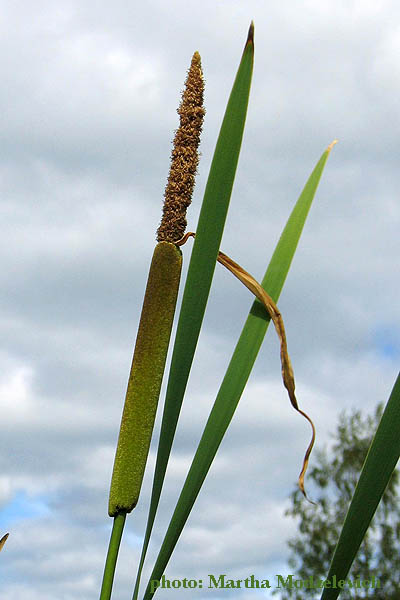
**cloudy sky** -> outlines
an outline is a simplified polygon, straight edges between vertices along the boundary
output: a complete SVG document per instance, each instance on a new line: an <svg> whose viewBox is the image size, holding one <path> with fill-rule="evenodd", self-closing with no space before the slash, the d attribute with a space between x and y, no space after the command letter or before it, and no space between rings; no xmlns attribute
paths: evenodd
<svg viewBox="0 0 400 600"><path fill-rule="evenodd" d="M1 188L0 293L0 534L11 532L0 559L0 596L9 600L97 600L111 523L107 513L108 489L126 384L147 273L159 221L180 94L193 51L201 52L206 85L206 113L196 191L188 216L189 228L194 231L218 131L251 19L255 22L255 66L245 136L221 249L261 279L290 211L319 156L334 138L340 139L331 154L279 303L285 322L300 404L314 419L318 432L317 447L325 446L343 408L370 409L388 397L398 371L400 350L399 269L399 181L400 7L394 0L308 0L304 2L149 0L145 3L67 0L28 2L6 0L2 7L0 66L0 184ZM296 533L296 524L283 516L310 436L308 424L292 410L281 383L278 341L270 328L242 400L167 570L167 577L206 578L209 573L273 578L275 573L288 573L286 540ZM146 569L148 575L205 422L252 301L248 291L218 265L216 271ZM152 447L140 503L127 522L115 588L115 599L130 599L147 510L155 452ZM252 590L158 593L159 597L233 598L241 600L266 597ZM192 242L182 249L187 267Z"/></svg>

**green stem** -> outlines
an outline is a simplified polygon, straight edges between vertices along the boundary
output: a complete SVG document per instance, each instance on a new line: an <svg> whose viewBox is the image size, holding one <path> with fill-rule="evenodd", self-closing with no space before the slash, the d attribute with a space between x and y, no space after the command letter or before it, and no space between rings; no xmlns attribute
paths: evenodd
<svg viewBox="0 0 400 600"><path fill-rule="evenodd" d="M126 518L126 512L121 512L114 517L113 525L105 565L101 591L100 596L100 600L110 600L111 596L113 583L117 560L119 548Z"/></svg>

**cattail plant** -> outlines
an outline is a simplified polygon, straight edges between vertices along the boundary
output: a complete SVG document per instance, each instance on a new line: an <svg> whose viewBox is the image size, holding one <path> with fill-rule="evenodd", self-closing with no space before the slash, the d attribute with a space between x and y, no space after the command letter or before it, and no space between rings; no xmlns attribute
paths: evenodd
<svg viewBox="0 0 400 600"><path fill-rule="evenodd" d="M202 106L203 84L199 54L194 54L179 112L181 125L176 134L170 174L165 194L163 217L157 233L157 244L152 261L128 386L110 492L109 513L114 519L100 600L109 600L118 550L126 515L137 503L146 462L169 341L181 270L181 247L188 237L195 236L180 312L169 374L147 523L132 600L137 600L141 575L162 490L163 483L189 375L200 331L215 267L217 261L230 270L256 297L252 305L206 424L165 535L144 594L144 600L151 600L184 527L223 438L233 417L271 319L279 337L283 383L287 389L292 406L311 423L312 438L305 455L298 485L305 495L304 478L315 435L314 423L299 407L295 392L293 371L289 357L283 320L277 304L323 171L335 141L330 144L318 161L296 203L283 230L264 277L260 283L238 264L219 250L242 141L252 75L254 50L254 29L251 25L219 134L208 178L196 233L186 233L185 213L191 197L198 158L197 151L204 110ZM330 575L344 579L400 454L400 376L394 388L368 455L333 558ZM323 600L334 600L341 590L324 589Z"/></svg>
<svg viewBox="0 0 400 600"><path fill-rule="evenodd" d="M236 408L271 317L281 342L282 375L293 407L309 420L313 429L313 436L305 457L299 480L300 487L304 493L304 476L315 435L314 425L306 413L299 409L294 392L294 377L288 353L282 317L275 303L283 284L317 186L332 145L323 154L293 212L272 260L275 282L267 294L269 271L260 285L251 275L219 250L239 156L247 110L253 65L254 45L254 27L252 22L228 103L215 150L205 191L184 291L169 375L148 519L133 597L137 600L141 574L157 509L174 436L217 260L235 274L255 295L256 299L209 418L150 579L157 581L162 575ZM103 582L101 600L106 600L110 597L118 548L126 515L137 503L148 451L172 323L181 265L179 248L192 233L184 234L186 225L185 212L190 200L197 163L197 148L204 110L198 100L203 92L200 68L197 82L191 80L190 71L180 110L181 126L176 135L170 175L166 189L163 217L157 233L158 244L153 258L132 366L116 455L110 494L109 514L115 518ZM156 588L148 583L145 595L146 600L153 596ZM191 70L200 63L197 52L193 57ZM190 103L190 114L185 107L185 100ZM169 299L164 309L165 295ZM166 277L163 285L157 282ZM169 269L170 261L176 266ZM273 262L279 262L279 270Z"/></svg>
<svg viewBox="0 0 400 600"><path fill-rule="evenodd" d="M137 504L147 457L172 325L181 269L181 254L179 248L192 233L184 235L186 224L186 208L190 202L198 159L197 150L204 111L202 107L203 84L199 55L195 52L180 109L180 127L176 133L170 174L165 194L163 217L157 233L157 244L151 265L122 419L110 491L109 514L115 518L104 575L101 600L110 598L118 548L126 515ZM241 146L252 75L254 47L254 27L251 23L242 57L221 128L208 179L184 292L172 359L159 443L148 522L134 592L134 600L138 595L141 573L155 517L174 436L217 260L225 266L255 294L258 303L265 308L261 318L267 324L272 317L281 343L282 376L293 407L309 420L313 430L312 440L307 450L299 480L300 486L304 494L304 476L315 435L314 425L308 415L299 409L294 392L294 376L287 350L283 320L272 296L246 271L219 250ZM153 572L153 579L161 576L180 534L224 434L228 426L255 359L248 361L248 373L240 368L241 378L228 376L226 389L222 397L218 396L206 427ZM281 287L330 148L316 166L315 174L304 197L300 198L302 216L292 234L291 244L285 246L287 269L281 269ZM151 598L155 591L147 586L145 598ZM248 356L248 348L239 352L240 360ZM239 387L239 393L232 388L231 378Z"/></svg>
<svg viewBox="0 0 400 600"><path fill-rule="evenodd" d="M182 254L175 242L181 238L186 228L186 211L191 201L198 162L198 149L204 114L203 101L204 85L199 52L194 52L178 112L181 120L174 139L169 177L165 193L163 216L157 232L157 244L153 253L127 389L111 482L108 511L114 522L106 564L101 595L102 600L110 597L118 549L126 516L137 504L141 487L151 439L166 359L178 292L182 265Z"/></svg>

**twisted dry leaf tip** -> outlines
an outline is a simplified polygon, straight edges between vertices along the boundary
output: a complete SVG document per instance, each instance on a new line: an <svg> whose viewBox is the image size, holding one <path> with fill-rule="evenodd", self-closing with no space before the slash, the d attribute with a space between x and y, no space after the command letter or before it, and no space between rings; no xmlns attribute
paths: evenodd
<svg viewBox="0 0 400 600"><path fill-rule="evenodd" d="M9 536L9 533L6 533L0 540L0 551L2 550Z"/></svg>
<svg viewBox="0 0 400 600"><path fill-rule="evenodd" d="M338 143L338 140L336 139L335 138L327 148L327 151L330 152L335 144Z"/></svg>

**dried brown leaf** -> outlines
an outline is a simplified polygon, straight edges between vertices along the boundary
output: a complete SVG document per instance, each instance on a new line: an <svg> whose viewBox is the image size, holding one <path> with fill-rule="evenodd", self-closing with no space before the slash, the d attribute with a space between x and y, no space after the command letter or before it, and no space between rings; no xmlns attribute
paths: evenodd
<svg viewBox="0 0 400 600"><path fill-rule="evenodd" d="M9 536L9 533L5 534L0 540L0 552L4 546L4 545L6 541Z"/></svg>
<svg viewBox="0 0 400 600"><path fill-rule="evenodd" d="M290 401L295 410L301 414L310 423L312 430L312 437L304 457L303 464L298 481L299 487L305 497L311 502L307 496L304 486L304 480L310 456L315 440L315 427L310 417L303 411L299 408L295 392L295 382L293 370L287 348L286 334L281 313L273 300L269 295L253 277L237 263L225 254L219 251L217 260L242 282L258 299L263 305L267 311L273 323L280 342L280 347L281 369L283 382L288 392ZM195 233L189 231L177 243L177 245L183 245L189 237L195 237Z"/></svg>

